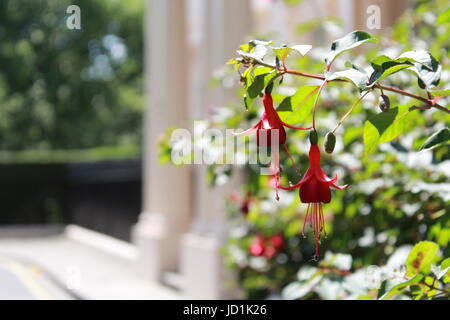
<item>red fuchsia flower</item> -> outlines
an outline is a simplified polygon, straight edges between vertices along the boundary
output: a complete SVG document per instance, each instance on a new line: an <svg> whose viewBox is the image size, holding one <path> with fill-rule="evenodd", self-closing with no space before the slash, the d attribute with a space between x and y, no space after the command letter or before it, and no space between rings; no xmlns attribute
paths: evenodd
<svg viewBox="0 0 450 320"><path fill-rule="evenodd" d="M280 187L285 190L292 190L298 188L301 201L308 204L302 230L302 234L304 235L305 227L308 223L313 230L315 237L315 257L318 257L318 253L320 236L323 232L325 235L324 223L324 219L322 207L322 203L329 203L331 200L331 187L340 190L347 188L349 185L340 186L336 185L338 178L337 174L331 179L322 171L320 164L320 150L317 143L312 143L310 148L309 155L310 166L301 179L297 184L291 187Z"/></svg>
<svg viewBox="0 0 450 320"><path fill-rule="evenodd" d="M297 130L308 130L312 128L303 128L290 125L282 121L273 106L273 100L270 92L265 91L263 97L264 111L259 122L252 127L242 132L233 134L237 136L248 134L251 132L256 131L257 141L257 146L272 146L276 144L272 142L272 133L275 129L278 134L278 145L283 145L284 149L287 153L295 168L296 166L288 149L286 143L286 134L285 127ZM278 191L281 168L277 157L275 166L270 168L273 173L271 174L274 180L276 180L275 183L271 183L275 188L277 193L276 198L278 201Z"/></svg>
<svg viewBox="0 0 450 320"><path fill-rule="evenodd" d="M250 245L249 250L250 254L254 256L263 256L267 258L271 258L275 256L284 245L284 241L281 235L274 235L267 239L262 236L263 235L258 235Z"/></svg>
<svg viewBox="0 0 450 320"><path fill-rule="evenodd" d="M261 256L264 254L265 248L265 240L263 236L259 235L258 235L254 241L250 244L249 249L250 254L254 256Z"/></svg>
<svg viewBox="0 0 450 320"><path fill-rule="evenodd" d="M281 249L284 245L284 240L282 236L278 234L276 235L274 235L269 238L269 241L274 248L277 249Z"/></svg>
<svg viewBox="0 0 450 320"><path fill-rule="evenodd" d="M269 259L274 257L277 253L277 252L276 248L270 246L265 249L263 254L264 256L265 257Z"/></svg>
<svg viewBox="0 0 450 320"><path fill-rule="evenodd" d="M238 133L234 133L235 136L244 135L256 130L257 132L257 146L272 146L271 136L272 130L278 130L278 145L285 145L286 139L286 132L284 128L285 127L298 130L308 130L312 128L303 128L290 125L282 121L273 106L273 100L271 94L265 91L263 98L264 111L259 122L252 127L242 132ZM266 137L266 139L259 140L264 137Z"/></svg>

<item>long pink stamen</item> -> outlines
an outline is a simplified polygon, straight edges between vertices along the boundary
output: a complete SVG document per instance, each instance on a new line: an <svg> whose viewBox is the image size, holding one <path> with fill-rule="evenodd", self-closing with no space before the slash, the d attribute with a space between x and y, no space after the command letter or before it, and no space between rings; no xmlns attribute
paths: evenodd
<svg viewBox="0 0 450 320"><path fill-rule="evenodd" d="M309 213L310 209L310 204L308 204L306 212L306 214L303 224L302 230L302 234L305 238L305 228L307 224L308 220Z"/></svg>
<svg viewBox="0 0 450 320"><path fill-rule="evenodd" d="M315 257L318 257L319 255L319 250L318 252L319 246L319 237L320 239L319 231L318 220L318 216L317 203L314 203L315 224L315 246L316 244L315 251Z"/></svg>
<svg viewBox="0 0 450 320"><path fill-rule="evenodd" d="M315 253L314 257L318 259L319 253L319 249L320 237L322 233L326 235L325 230L325 225L323 211L322 207L322 203L308 203L304 220L302 228L302 235L305 236L305 228L308 223L313 232L315 237Z"/></svg>

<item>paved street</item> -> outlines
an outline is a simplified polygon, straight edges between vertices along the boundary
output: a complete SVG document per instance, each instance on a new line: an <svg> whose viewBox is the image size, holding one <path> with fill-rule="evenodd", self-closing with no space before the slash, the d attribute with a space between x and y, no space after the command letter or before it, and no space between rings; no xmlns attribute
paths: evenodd
<svg viewBox="0 0 450 320"><path fill-rule="evenodd" d="M19 232L0 232L0 299L74 299L78 298L89 299L180 299L184 297L174 290L148 281L138 274L136 266L136 251L132 245L77 227L70 227L60 234L42 236L34 235L30 237L13 236Z"/></svg>

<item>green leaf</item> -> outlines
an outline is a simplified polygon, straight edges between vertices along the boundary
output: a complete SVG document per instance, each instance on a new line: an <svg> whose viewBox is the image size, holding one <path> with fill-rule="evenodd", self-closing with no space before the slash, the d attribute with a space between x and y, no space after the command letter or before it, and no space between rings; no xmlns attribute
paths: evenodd
<svg viewBox="0 0 450 320"><path fill-rule="evenodd" d="M417 274L412 278L399 284L395 285L380 297L380 300L385 300L390 298L401 293L410 286L419 284L422 280L424 276L419 274Z"/></svg>
<svg viewBox="0 0 450 320"><path fill-rule="evenodd" d="M431 55L428 51L422 50L411 50L413 51L408 51L403 53L396 59L395 60L399 62L409 62L419 64L424 66L430 70L432 70L432 63L433 59Z"/></svg>
<svg viewBox="0 0 450 320"><path fill-rule="evenodd" d="M256 45L256 46L252 48L253 47L249 46L250 50L249 52L242 50L237 50L237 52L242 58L248 62L254 62L263 63L263 59L266 54L268 50L266 46L262 45Z"/></svg>
<svg viewBox="0 0 450 320"><path fill-rule="evenodd" d="M439 280L445 276L448 272L450 270L450 266L446 267L447 268L442 268L442 266L433 265L432 263L431 267L431 271L434 276L437 280Z"/></svg>
<svg viewBox="0 0 450 320"><path fill-rule="evenodd" d="M447 128L443 128L429 137L423 144L420 148L420 150L430 149L431 148L441 144L446 143L450 140L450 130Z"/></svg>
<svg viewBox="0 0 450 320"><path fill-rule="evenodd" d="M281 120L289 124L296 124L301 122L305 120L311 112L318 92L319 86L304 86L299 88L293 96L287 97L281 102L277 109Z"/></svg>
<svg viewBox="0 0 450 320"><path fill-rule="evenodd" d="M442 90L431 90L430 92L433 96L437 97L450 96L450 89L444 89Z"/></svg>
<svg viewBox="0 0 450 320"><path fill-rule="evenodd" d="M415 68L414 70L418 77L418 82L419 86L423 89L428 89L438 85L440 81L441 71L442 71L442 67L434 57L430 54L429 54L431 61L428 65L420 64L415 62Z"/></svg>
<svg viewBox="0 0 450 320"><path fill-rule="evenodd" d="M379 82L390 75L407 68L408 68L414 65L407 61L403 62L397 61L390 58L384 55L375 58L371 60L371 64L374 71L370 76L369 81L369 86L373 86L377 82Z"/></svg>
<svg viewBox="0 0 450 320"><path fill-rule="evenodd" d="M422 241L415 245L409 254L406 263L407 276L413 276L420 273L423 274L427 274L430 272L431 264L435 258L439 250L439 246L435 243L430 241Z"/></svg>
<svg viewBox="0 0 450 320"><path fill-rule="evenodd" d="M305 55L311 50L312 46L310 45L296 45L289 47L303 56Z"/></svg>
<svg viewBox="0 0 450 320"><path fill-rule="evenodd" d="M248 43L250 47L263 46L268 46L274 43L270 40L268 41L258 40L254 39L255 40L250 40Z"/></svg>
<svg viewBox="0 0 450 320"><path fill-rule="evenodd" d="M329 65L334 61L334 59L344 52L351 49L356 47L368 41L373 42L374 40L370 34L366 32L362 31L354 31L341 38L334 41L331 46L331 50L325 59L326 64Z"/></svg>
<svg viewBox="0 0 450 320"><path fill-rule="evenodd" d="M328 73L326 76L327 80L330 81L336 79L345 79L350 81L357 87L361 90L362 90L367 87L366 86L368 80L368 76L364 73L353 68L350 69L336 72L332 73Z"/></svg>
<svg viewBox="0 0 450 320"><path fill-rule="evenodd" d="M277 75L277 71L271 68L259 66L260 67L251 67L246 70L243 74L243 78L245 78L245 87L246 93L244 97L244 102L247 109L252 106L255 100L263 90L273 79Z"/></svg>
<svg viewBox="0 0 450 320"><path fill-rule="evenodd" d="M406 106L397 107L389 109L389 111L370 116L364 125L364 130L363 137L365 148L365 154L367 155L373 152L378 144L391 141L400 135L407 127L410 113Z"/></svg>
<svg viewBox="0 0 450 320"><path fill-rule="evenodd" d="M448 8L448 9L441 13L438 17L436 23L439 24L450 23L450 8Z"/></svg>
<svg viewBox="0 0 450 320"><path fill-rule="evenodd" d="M285 61L285 60L292 51L292 48L286 47L271 47L275 54L281 61Z"/></svg>
<svg viewBox="0 0 450 320"><path fill-rule="evenodd" d="M374 70L370 77L370 86L399 71L410 67L414 67L414 72L418 75L421 82L425 83L422 88L435 86L439 82L440 74L440 66L430 53L424 50L412 50L414 51L403 52L398 58L394 59L384 55L378 56L371 60L371 64Z"/></svg>
<svg viewBox="0 0 450 320"><path fill-rule="evenodd" d="M289 54L293 51L297 52L303 56L307 54L312 47L311 45L293 45L295 46L287 47L271 47L274 52L278 58L282 61L285 61Z"/></svg>
<svg viewBox="0 0 450 320"><path fill-rule="evenodd" d="M447 269L447 270L446 274L444 275L442 279L444 283L449 283L450 281L450 270L448 270L448 269L450 266L450 258L448 258L443 261L442 262L440 266L443 270Z"/></svg>

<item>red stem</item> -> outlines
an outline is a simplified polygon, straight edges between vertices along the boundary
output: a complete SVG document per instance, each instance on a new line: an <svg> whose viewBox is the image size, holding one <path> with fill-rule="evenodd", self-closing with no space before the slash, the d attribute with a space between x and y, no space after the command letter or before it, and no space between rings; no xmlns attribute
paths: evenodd
<svg viewBox="0 0 450 320"><path fill-rule="evenodd" d="M431 98L426 98L399 88L397 88L390 86L378 84L378 87L384 90L394 92L402 95L407 96L422 102L430 106L450 114L450 109L447 108L437 103L435 99ZM321 74L310 73L296 70L288 69L279 69L275 66L265 63L257 62L257 64L265 66L274 69L276 69L282 73L279 75L286 73L300 76L310 78L321 80L326 80L325 76ZM348 80L344 79L338 79L340 78L329 81L328 82L336 81L349 82Z"/></svg>

